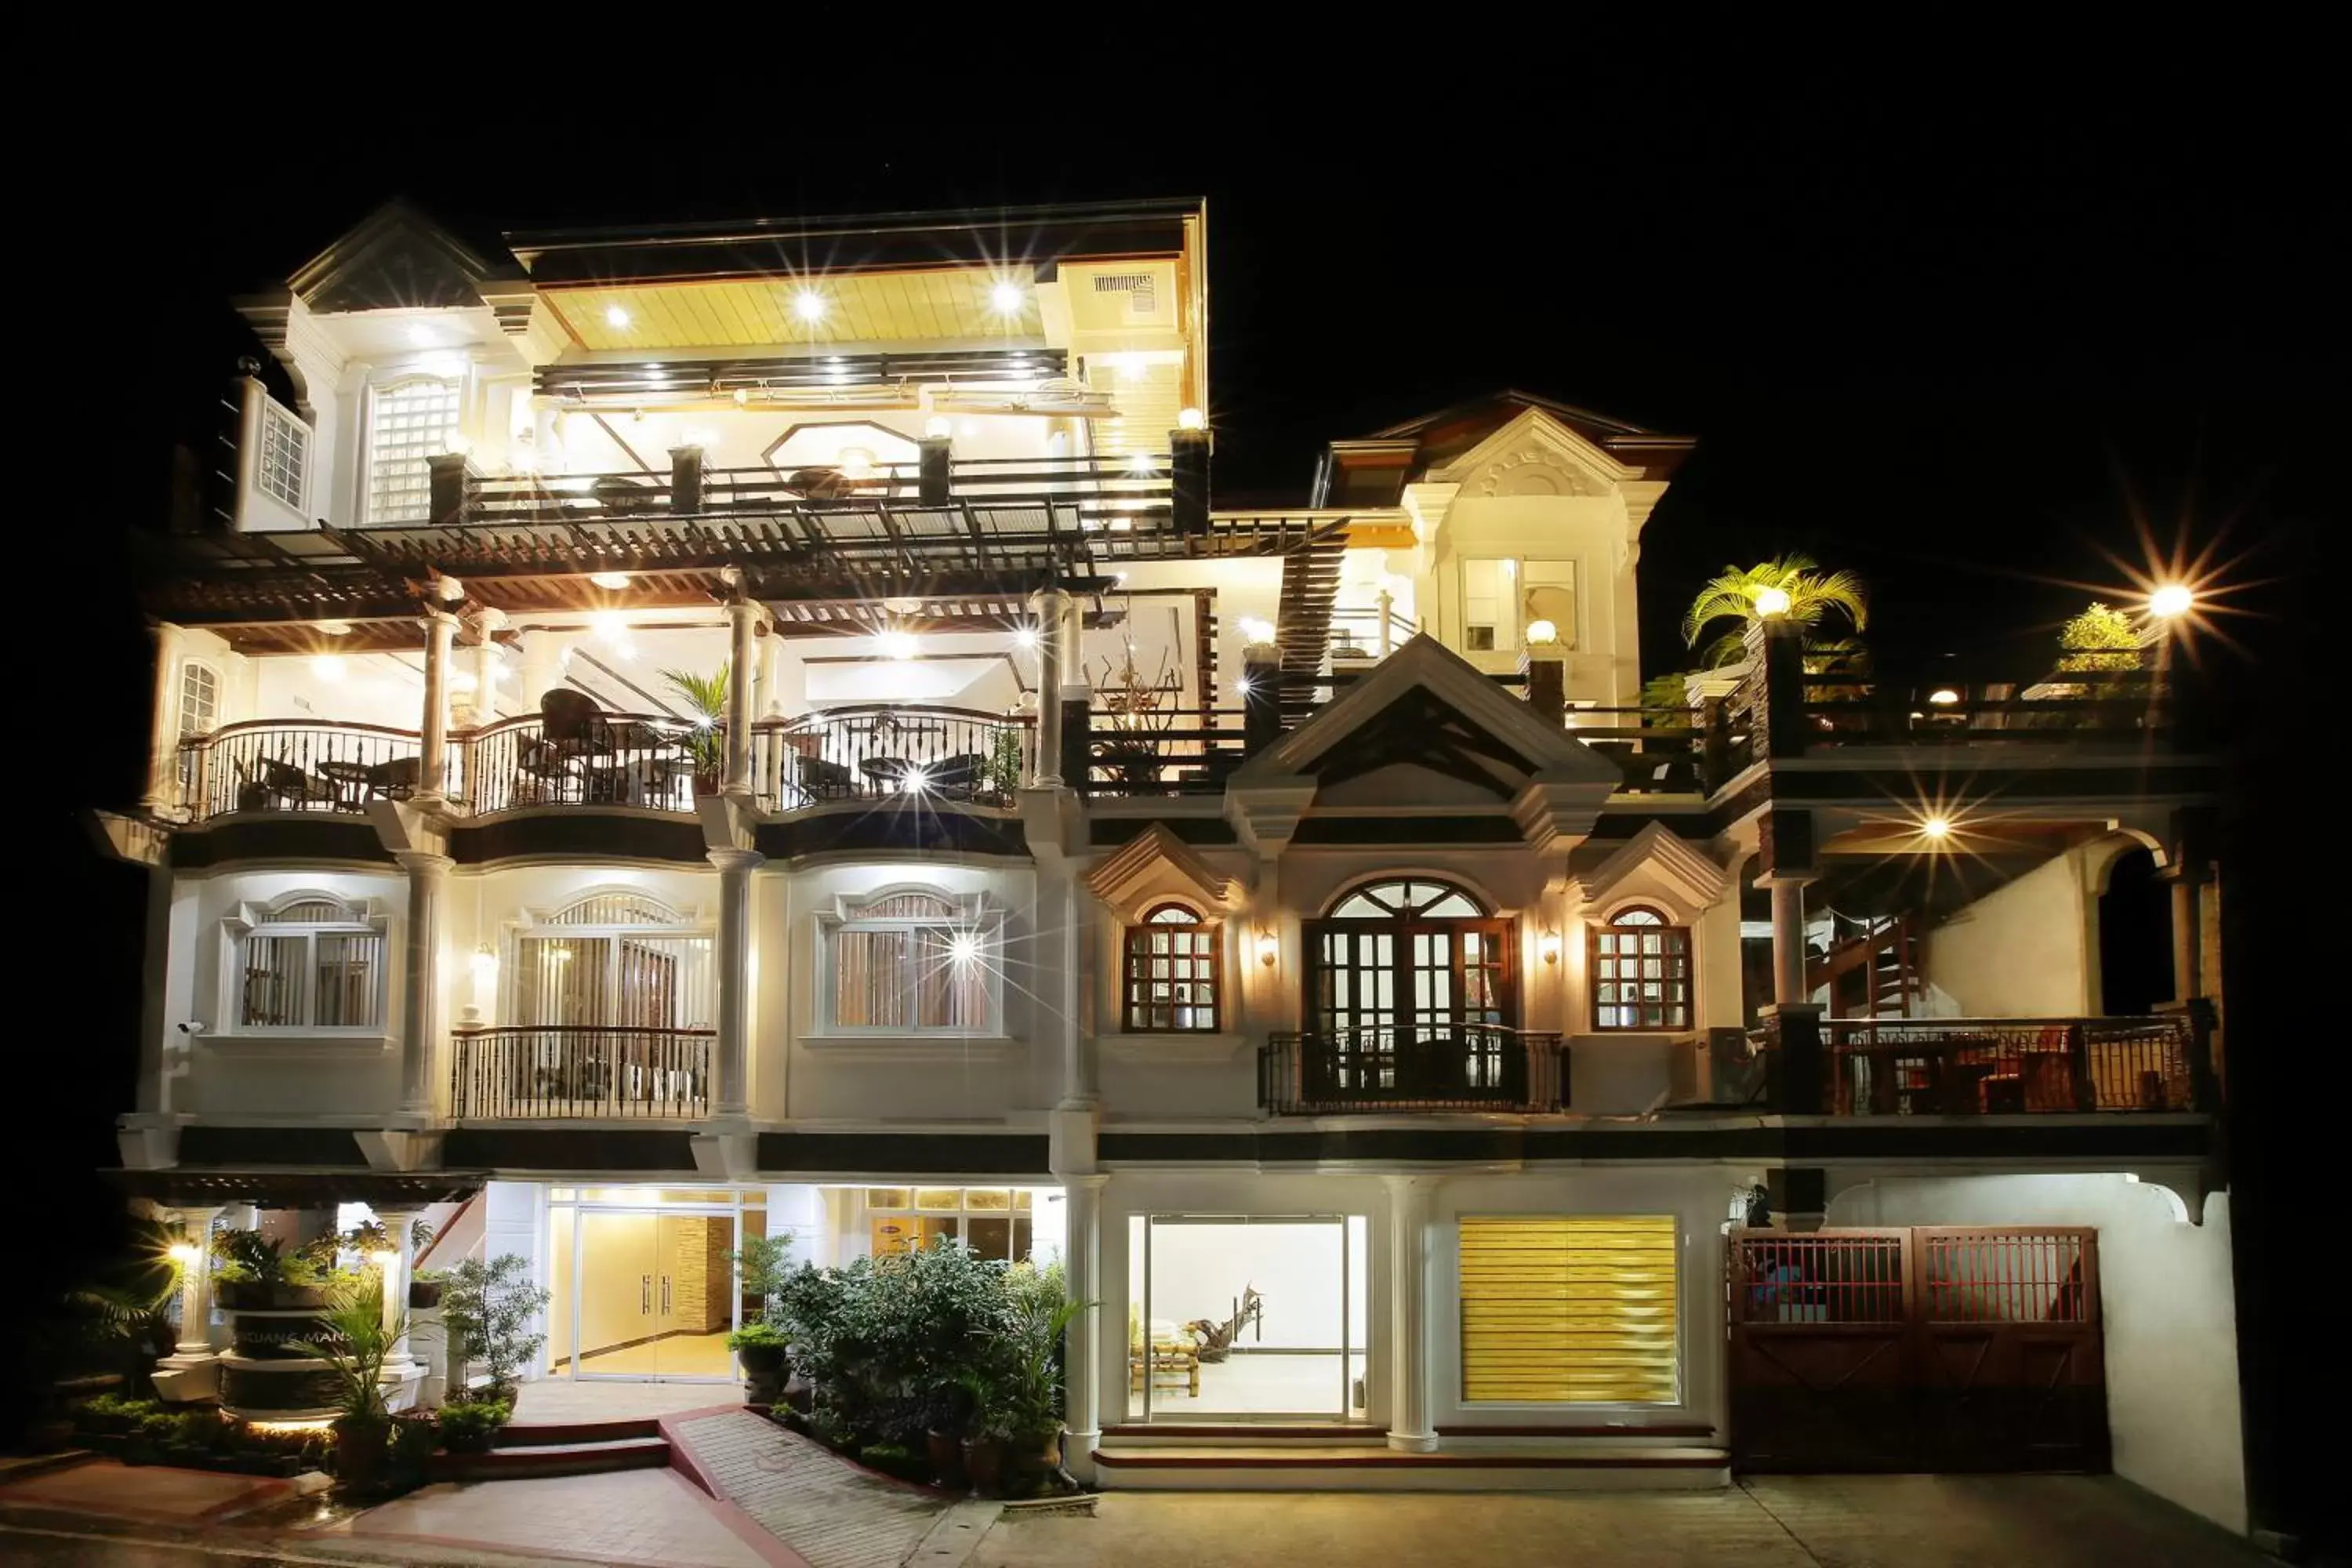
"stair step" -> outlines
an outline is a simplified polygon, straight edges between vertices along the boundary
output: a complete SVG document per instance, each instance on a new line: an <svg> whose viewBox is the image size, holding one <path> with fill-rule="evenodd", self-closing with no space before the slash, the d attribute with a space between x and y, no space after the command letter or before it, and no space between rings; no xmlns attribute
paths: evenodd
<svg viewBox="0 0 2352 1568"><path fill-rule="evenodd" d="M494 1449L556 1445L607 1442L631 1438L654 1438L661 1436L656 1417L636 1417L595 1421L544 1423L511 1423L499 1430L492 1440Z"/></svg>
<svg viewBox="0 0 2352 1568"><path fill-rule="evenodd" d="M1100 1483L1108 1489L1197 1489L1564 1490L1599 1489L1703 1489L1729 1484L1729 1459L1726 1449L1709 1446L1667 1447L1587 1443L1505 1447L1456 1446L1427 1454L1357 1446L1105 1446L1093 1451Z"/></svg>
<svg viewBox="0 0 2352 1568"><path fill-rule="evenodd" d="M453 1477L503 1478L588 1474L635 1468L666 1468L671 1464L671 1444L660 1437L635 1436L600 1441L532 1444L496 1448L482 1454L442 1456L443 1472Z"/></svg>

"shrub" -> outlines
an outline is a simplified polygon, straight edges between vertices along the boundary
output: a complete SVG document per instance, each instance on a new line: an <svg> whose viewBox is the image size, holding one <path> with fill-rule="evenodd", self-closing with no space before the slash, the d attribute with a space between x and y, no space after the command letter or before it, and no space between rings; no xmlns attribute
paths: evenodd
<svg viewBox="0 0 2352 1568"><path fill-rule="evenodd" d="M893 1477L920 1483L929 1480L929 1465L926 1455L917 1453L899 1444L885 1442L866 1446L857 1455L859 1461L869 1468Z"/></svg>
<svg viewBox="0 0 2352 1568"><path fill-rule="evenodd" d="M512 1404L503 1399L457 1401L444 1405L439 1413L439 1438L452 1453L483 1452L491 1447L494 1434L511 1418Z"/></svg>
<svg viewBox="0 0 2352 1568"><path fill-rule="evenodd" d="M77 1430L98 1434L121 1435L138 1430L146 1418L163 1413L163 1406L156 1400L130 1398L113 1394L102 1394L76 1406L72 1414Z"/></svg>
<svg viewBox="0 0 2352 1568"><path fill-rule="evenodd" d="M730 1332L726 1341L727 1348L735 1352L772 1350L781 1352L788 1348L789 1341L784 1330L772 1323L763 1321L753 1321Z"/></svg>
<svg viewBox="0 0 2352 1568"><path fill-rule="evenodd" d="M448 1271L443 1297L444 1324L449 1338L452 1379L461 1381L465 1366L479 1361L489 1375L492 1394L510 1402L520 1373L545 1342L545 1334L532 1329L533 1321L551 1300L549 1290L530 1282L528 1260L509 1253L488 1264L470 1258Z"/></svg>

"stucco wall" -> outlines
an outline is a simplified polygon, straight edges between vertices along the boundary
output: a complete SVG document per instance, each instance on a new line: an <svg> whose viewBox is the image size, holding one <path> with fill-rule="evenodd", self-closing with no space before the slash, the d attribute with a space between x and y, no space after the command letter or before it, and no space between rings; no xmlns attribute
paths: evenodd
<svg viewBox="0 0 2352 1568"><path fill-rule="evenodd" d="M1953 1016L2079 1016L2096 1013L2095 955L2081 849L2064 852L1967 906L1926 935L1921 944L1922 967L1936 1005L1928 1011Z"/></svg>
<svg viewBox="0 0 2352 1568"><path fill-rule="evenodd" d="M2246 1516L2227 1194L2209 1197L2202 1226L2186 1223L2168 1191L2116 1174L2051 1174L1884 1181L1836 1196L1827 1217L1830 1225L2068 1225L2097 1227L2110 1424L2116 1473L2236 1531L2246 1529Z"/></svg>

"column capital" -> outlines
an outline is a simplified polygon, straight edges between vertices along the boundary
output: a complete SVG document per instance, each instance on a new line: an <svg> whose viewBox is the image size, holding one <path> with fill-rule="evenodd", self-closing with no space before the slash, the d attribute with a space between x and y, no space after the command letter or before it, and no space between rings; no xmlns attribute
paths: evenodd
<svg viewBox="0 0 2352 1568"><path fill-rule="evenodd" d="M1450 1177L1445 1173L1382 1173L1381 1180L1392 1195L1402 1198L1406 1196L1423 1197L1433 1194Z"/></svg>
<svg viewBox="0 0 2352 1568"><path fill-rule="evenodd" d="M707 858L714 867L723 873L733 871L750 871L765 863L765 855L756 850L736 847L721 847L706 850Z"/></svg>
<svg viewBox="0 0 2352 1568"><path fill-rule="evenodd" d="M1097 1193L1106 1186L1110 1177L1108 1173L1090 1172L1087 1173L1055 1173L1055 1179L1067 1190Z"/></svg>
<svg viewBox="0 0 2352 1568"><path fill-rule="evenodd" d="M455 858L448 854L432 851L403 849L394 851L394 859L403 869L413 875L432 879L445 875L454 868Z"/></svg>
<svg viewBox="0 0 2352 1568"><path fill-rule="evenodd" d="M436 602L427 599L418 603L420 623L430 632L446 627L453 632L462 625L461 609L462 600L456 602Z"/></svg>

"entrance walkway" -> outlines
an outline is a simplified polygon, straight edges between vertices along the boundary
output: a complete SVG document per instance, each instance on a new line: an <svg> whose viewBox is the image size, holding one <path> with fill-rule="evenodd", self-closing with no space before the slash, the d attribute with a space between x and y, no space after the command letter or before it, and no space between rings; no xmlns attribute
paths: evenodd
<svg viewBox="0 0 2352 1568"><path fill-rule="evenodd" d="M561 1379L542 1379L521 1385L513 1421L527 1425L551 1425L645 1418L740 1404L740 1387L738 1384L572 1381Z"/></svg>
<svg viewBox="0 0 2352 1568"><path fill-rule="evenodd" d="M673 1424L670 1434L720 1492L815 1568L899 1568L949 1505L940 1494L884 1479L846 1463L821 1446L749 1412L729 1412Z"/></svg>
<svg viewBox="0 0 2352 1568"><path fill-rule="evenodd" d="M986 1534L971 1561L980 1568L1261 1568L1266 1563L1317 1563L1451 1568L1676 1568L1695 1563L1753 1568L1979 1568L1979 1564L2032 1563L2036 1568L2105 1568L2135 1563L2177 1568L2251 1568L2272 1562L2235 1537L2111 1477L1885 1477L1764 1478L1721 1491L1600 1494L1108 1493L1093 1517L1004 1517Z"/></svg>

